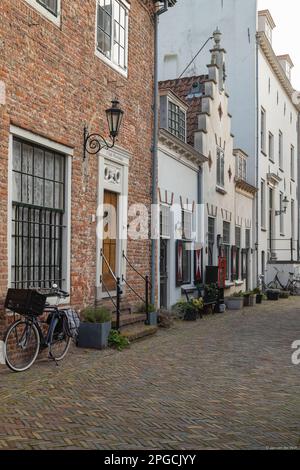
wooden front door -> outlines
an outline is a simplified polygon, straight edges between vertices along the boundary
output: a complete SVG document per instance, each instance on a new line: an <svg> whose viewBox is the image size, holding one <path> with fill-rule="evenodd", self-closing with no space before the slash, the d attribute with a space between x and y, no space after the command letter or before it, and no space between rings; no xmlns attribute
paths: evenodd
<svg viewBox="0 0 300 470"><path fill-rule="evenodd" d="M114 274L116 274L117 262L117 247L118 213L118 194L108 191L104 191L104 223L103 252L104 256L102 259L102 274L104 287L105 287L110 291L116 291L116 283L114 278L112 275L108 266L109 265ZM105 258L108 262L106 264Z"/></svg>

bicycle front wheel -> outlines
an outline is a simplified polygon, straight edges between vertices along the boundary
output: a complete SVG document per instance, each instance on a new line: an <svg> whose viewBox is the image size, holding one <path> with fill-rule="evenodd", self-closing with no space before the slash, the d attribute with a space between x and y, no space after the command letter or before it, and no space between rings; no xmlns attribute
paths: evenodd
<svg viewBox="0 0 300 470"><path fill-rule="evenodd" d="M7 331L4 342L4 351L6 364L13 372L21 372L25 371L31 367L35 361L39 353L40 345L40 339L38 331L35 325L31 321L19 320L11 325L11 326Z"/></svg>

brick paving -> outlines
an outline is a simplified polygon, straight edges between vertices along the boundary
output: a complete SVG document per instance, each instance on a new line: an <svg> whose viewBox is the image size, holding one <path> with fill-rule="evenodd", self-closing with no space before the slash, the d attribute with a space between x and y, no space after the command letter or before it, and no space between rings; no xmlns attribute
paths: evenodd
<svg viewBox="0 0 300 470"><path fill-rule="evenodd" d="M110 350L102 352L73 350L60 368L46 361L39 362L27 374L14 374L2 368L0 374L0 449L179 449L231 449L300 448L300 367L291 364L291 344L300 337L300 297L267 303L261 306L204 318L196 323L176 323L171 330L160 330L156 336L132 345L130 349L120 353Z"/></svg>

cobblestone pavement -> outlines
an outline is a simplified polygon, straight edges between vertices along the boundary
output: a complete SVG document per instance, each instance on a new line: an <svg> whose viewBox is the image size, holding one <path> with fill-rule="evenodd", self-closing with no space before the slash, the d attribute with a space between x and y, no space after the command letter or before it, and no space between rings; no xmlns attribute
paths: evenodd
<svg viewBox="0 0 300 470"><path fill-rule="evenodd" d="M40 362L25 374L14 374L2 368L0 374L0 449L178 449L231 449L300 448L300 366L291 365L292 343L300 337L300 297L277 302L266 302L261 306L204 318L196 323L178 323L170 330L162 330L154 337L132 345L130 349L122 352L110 351L103 352L74 350L60 367L46 361Z"/></svg>

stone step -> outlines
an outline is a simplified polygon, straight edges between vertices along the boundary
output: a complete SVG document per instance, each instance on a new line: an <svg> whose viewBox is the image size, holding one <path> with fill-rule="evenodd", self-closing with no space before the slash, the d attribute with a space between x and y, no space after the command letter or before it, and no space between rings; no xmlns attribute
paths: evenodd
<svg viewBox="0 0 300 470"><path fill-rule="evenodd" d="M144 324L146 320L146 314L122 314L121 312L120 319L120 329L121 329L130 325L134 325L139 323ZM113 314L112 319L112 326L115 327L116 325L116 314Z"/></svg>
<svg viewBox="0 0 300 470"><path fill-rule="evenodd" d="M144 324L134 324L136 325L131 325L121 330L121 335L125 337L131 342L133 342L147 337L156 334L158 330L158 326L148 326Z"/></svg>

